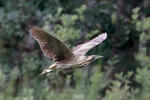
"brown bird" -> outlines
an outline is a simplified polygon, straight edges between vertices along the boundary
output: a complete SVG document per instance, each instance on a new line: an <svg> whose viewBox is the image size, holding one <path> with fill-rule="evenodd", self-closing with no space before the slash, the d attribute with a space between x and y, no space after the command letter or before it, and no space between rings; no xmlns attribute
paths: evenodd
<svg viewBox="0 0 150 100"><path fill-rule="evenodd" d="M79 68L89 65L91 62L99 58L102 58L102 56L95 55L91 55L87 56L85 54L91 49L97 45L101 44L107 37L107 33L106 32L99 35L95 38L85 43L79 45L74 48L73 52L68 48L64 45L65 44L53 36L48 33L44 31L40 28L36 26L33 26L29 31L29 32L35 40L37 40L39 45L40 45L41 50L43 51L46 56L56 62L50 66L41 73L42 75L50 72L55 70L62 69Z"/></svg>

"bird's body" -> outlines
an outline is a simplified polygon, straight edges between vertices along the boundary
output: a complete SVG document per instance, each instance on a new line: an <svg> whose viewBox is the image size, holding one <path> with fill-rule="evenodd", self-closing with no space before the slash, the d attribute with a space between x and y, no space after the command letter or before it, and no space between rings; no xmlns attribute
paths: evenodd
<svg viewBox="0 0 150 100"><path fill-rule="evenodd" d="M94 58L95 55L90 55L92 56L77 56L71 59L66 59L59 62L57 62L50 66L50 68L61 69L68 69L73 67L74 66L78 67L79 68L83 66L85 66L89 64L92 60L96 60ZM101 58L101 56L96 56L99 57Z"/></svg>
<svg viewBox="0 0 150 100"><path fill-rule="evenodd" d="M50 66L41 73L42 74L44 74L55 70L64 69L77 68L81 68L81 67L89 65L91 62L97 59L103 57L101 56L95 55L91 55L87 56L85 54L92 48L101 43L102 43L102 41L106 39L107 35L106 33L101 34L97 37L93 39L88 42L81 44L74 48L73 52L62 43L64 42L62 42L53 36L44 31L40 28L36 26L33 26L29 31L33 38L37 40L39 44L41 49L47 57L48 57L54 61L56 62Z"/></svg>

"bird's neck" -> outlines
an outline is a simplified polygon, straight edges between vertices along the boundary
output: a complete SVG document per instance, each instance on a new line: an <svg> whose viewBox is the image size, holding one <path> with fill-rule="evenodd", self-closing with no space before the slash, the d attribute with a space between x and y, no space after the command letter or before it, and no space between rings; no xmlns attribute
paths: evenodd
<svg viewBox="0 0 150 100"><path fill-rule="evenodd" d="M89 59L89 58L85 56L81 56L77 58L77 65L79 68L85 66L89 65L92 60L93 59Z"/></svg>
<svg viewBox="0 0 150 100"><path fill-rule="evenodd" d="M79 61L80 62L86 59L86 56L78 56L76 57L77 61Z"/></svg>

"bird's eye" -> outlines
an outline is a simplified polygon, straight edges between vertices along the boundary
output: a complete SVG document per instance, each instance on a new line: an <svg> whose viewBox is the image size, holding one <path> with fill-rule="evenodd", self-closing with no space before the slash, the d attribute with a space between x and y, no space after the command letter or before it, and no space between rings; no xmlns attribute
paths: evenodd
<svg viewBox="0 0 150 100"><path fill-rule="evenodd" d="M93 60L96 58L93 56L92 59Z"/></svg>

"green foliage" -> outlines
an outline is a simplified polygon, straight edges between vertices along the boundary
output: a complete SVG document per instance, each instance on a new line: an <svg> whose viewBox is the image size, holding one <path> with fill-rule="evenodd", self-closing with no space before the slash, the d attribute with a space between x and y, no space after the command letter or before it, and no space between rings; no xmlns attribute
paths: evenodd
<svg viewBox="0 0 150 100"><path fill-rule="evenodd" d="M112 84L115 86L111 87L112 91L108 91L106 92L107 94L103 100L129 100L129 96L131 95L128 90L130 88L126 85L125 84L124 88L120 88L121 86L120 82L117 82L117 81Z"/></svg>

